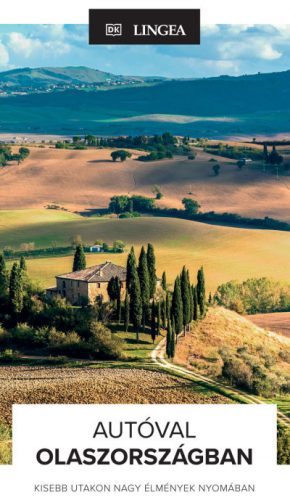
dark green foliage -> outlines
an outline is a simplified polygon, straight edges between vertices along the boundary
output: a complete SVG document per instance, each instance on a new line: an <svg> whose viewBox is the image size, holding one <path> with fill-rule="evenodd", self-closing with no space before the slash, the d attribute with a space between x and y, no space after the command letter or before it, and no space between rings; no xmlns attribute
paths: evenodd
<svg viewBox="0 0 290 500"><path fill-rule="evenodd" d="M161 301L161 310L162 326L165 329L167 325L167 318L166 303L166 299Z"/></svg>
<svg viewBox="0 0 290 500"><path fill-rule="evenodd" d="M166 339L166 353L168 358L172 357L171 356L171 345L172 333L171 320L168 320L167 332Z"/></svg>
<svg viewBox="0 0 290 500"><path fill-rule="evenodd" d="M149 276L147 260L147 256L144 247L142 246L139 258L138 273L140 285L141 292L142 306L143 314L142 312L142 317L143 329L145 328L145 324L148 319L149 314L150 296L150 280Z"/></svg>
<svg viewBox="0 0 290 500"><path fill-rule="evenodd" d="M121 286L119 278L116 276L117 277L112 277L109 282L107 287L107 291L111 301L117 301L120 296Z"/></svg>
<svg viewBox="0 0 290 500"><path fill-rule="evenodd" d="M199 314L198 298L197 291L197 287L192 286L193 304L193 320L196 321L197 321Z"/></svg>
<svg viewBox="0 0 290 500"><path fill-rule="evenodd" d="M181 293L180 279L178 276L175 281L172 302L171 314L173 319L174 319L175 325L176 334L182 333L181 332L183 328L183 305Z"/></svg>
<svg viewBox="0 0 290 500"><path fill-rule="evenodd" d="M167 289L167 285L166 272L164 271L162 275L162 277L161 284L164 291L168 290Z"/></svg>
<svg viewBox="0 0 290 500"><path fill-rule="evenodd" d="M197 276L197 299L201 316L202 317L204 316L205 312L205 286L204 271L202 266L198 271Z"/></svg>
<svg viewBox="0 0 290 500"><path fill-rule="evenodd" d="M174 358L175 353L175 349L177 341L177 337L176 333L174 317L172 320L172 327L171 344L171 358Z"/></svg>
<svg viewBox="0 0 290 500"><path fill-rule="evenodd" d="M155 340L157 332L156 327L157 327L156 322L156 309L155 302L153 299L151 306L151 335L153 343L155 342Z"/></svg>
<svg viewBox="0 0 290 500"><path fill-rule="evenodd" d="M143 310L142 305L141 291L139 279L138 274L135 268L131 281L130 290L130 311L131 321L136 331L137 341L139 338L139 331L141 326L142 318L142 314Z"/></svg>
<svg viewBox="0 0 290 500"><path fill-rule="evenodd" d="M26 257L22 256L20 258L20 269L23 271L27 271L27 267L25 258Z"/></svg>
<svg viewBox="0 0 290 500"><path fill-rule="evenodd" d="M189 216L197 214L200 207L199 203L197 201L190 198L183 198L182 201L184 208L186 212Z"/></svg>
<svg viewBox="0 0 290 500"><path fill-rule="evenodd" d="M129 295L127 291L126 292L124 308L124 326L125 332L128 332L130 319L130 310Z"/></svg>
<svg viewBox="0 0 290 500"><path fill-rule="evenodd" d="M208 299L208 303L209 305L212 304L213 300L212 299L212 295L210 291Z"/></svg>
<svg viewBox="0 0 290 500"><path fill-rule="evenodd" d="M126 271L126 287L129 293L130 293L131 289L131 286L134 274L136 271L136 260L135 256L134 247L131 247L131 249L128 255L127 262Z"/></svg>
<svg viewBox="0 0 290 500"><path fill-rule="evenodd" d="M171 296L169 292L167 292L166 297L165 307L166 309L166 315L167 321L170 317L171 319L171 311L172 303Z"/></svg>
<svg viewBox="0 0 290 500"><path fill-rule="evenodd" d="M150 242L147 247L147 260L149 276L150 288L150 298L154 298L153 297L156 291L157 278L156 275L156 265L155 254L153 245Z"/></svg>
<svg viewBox="0 0 290 500"><path fill-rule="evenodd" d="M272 149L271 153L267 156L267 163L274 166L279 166L283 161L283 156L278 153L275 146L273 146Z"/></svg>
<svg viewBox="0 0 290 500"><path fill-rule="evenodd" d="M160 301L158 301L157 308L157 335L160 335L161 333L161 306Z"/></svg>
<svg viewBox="0 0 290 500"><path fill-rule="evenodd" d="M86 259L83 247L80 243L79 245L77 245L74 256L73 267L73 272L82 270L86 268Z"/></svg>
<svg viewBox="0 0 290 500"><path fill-rule="evenodd" d="M122 214L126 214L130 213L134 216L139 216L137 215L140 211L142 213L152 212L155 207L155 201L154 199L139 195L134 195L130 197L127 195L114 195L110 200L109 204L108 209L111 213Z"/></svg>
<svg viewBox="0 0 290 500"><path fill-rule="evenodd" d="M18 314L22 312L23 306L23 290L22 275L21 270L15 262L12 267L10 275L9 290L9 303L12 314Z"/></svg>
<svg viewBox="0 0 290 500"><path fill-rule="evenodd" d="M184 266L181 273L180 279L181 293L183 308L183 321L184 333L186 329L186 326L190 323L191 319L191 307L190 288L189 275L185 267L186 266Z"/></svg>
<svg viewBox="0 0 290 500"><path fill-rule="evenodd" d="M120 159L121 162L125 161L126 159L131 157L133 155L129 152L124 150L116 150L118 151L113 151L111 154L112 159L114 162L118 159Z"/></svg>
<svg viewBox="0 0 290 500"><path fill-rule="evenodd" d="M278 424L277 429L277 463L281 465L283 464L290 465L290 430L281 424Z"/></svg>
<svg viewBox="0 0 290 500"><path fill-rule="evenodd" d="M5 296L7 292L8 286L8 281L9 281L8 277L8 273L6 269L6 266L5 259L2 253L0 253L0 297Z"/></svg>

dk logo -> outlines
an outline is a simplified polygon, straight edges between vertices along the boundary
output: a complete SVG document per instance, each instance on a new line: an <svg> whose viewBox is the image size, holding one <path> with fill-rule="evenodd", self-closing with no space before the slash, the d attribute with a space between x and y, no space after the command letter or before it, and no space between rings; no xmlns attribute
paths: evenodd
<svg viewBox="0 0 290 500"><path fill-rule="evenodd" d="M122 36L122 24L106 24L106 36Z"/></svg>

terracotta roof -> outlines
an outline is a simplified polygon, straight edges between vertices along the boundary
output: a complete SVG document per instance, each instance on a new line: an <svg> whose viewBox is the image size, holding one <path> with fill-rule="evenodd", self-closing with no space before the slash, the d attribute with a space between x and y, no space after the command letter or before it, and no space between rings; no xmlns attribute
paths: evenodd
<svg viewBox="0 0 290 500"><path fill-rule="evenodd" d="M57 276L57 278L68 279L88 282L92 283L97 282L108 282L113 277L118 276L121 282L126 280L126 268L116 265L111 262L107 261L107 262L78 271L73 272Z"/></svg>

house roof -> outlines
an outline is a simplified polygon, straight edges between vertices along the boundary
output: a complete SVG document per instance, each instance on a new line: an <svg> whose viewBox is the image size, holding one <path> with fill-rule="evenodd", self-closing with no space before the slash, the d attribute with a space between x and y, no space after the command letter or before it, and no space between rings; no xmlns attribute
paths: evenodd
<svg viewBox="0 0 290 500"><path fill-rule="evenodd" d="M74 280L83 281L90 283L101 282L108 282L113 277L118 277L122 281L126 281L126 268L117 265L109 261L107 262L78 271L73 272L57 276L57 278Z"/></svg>

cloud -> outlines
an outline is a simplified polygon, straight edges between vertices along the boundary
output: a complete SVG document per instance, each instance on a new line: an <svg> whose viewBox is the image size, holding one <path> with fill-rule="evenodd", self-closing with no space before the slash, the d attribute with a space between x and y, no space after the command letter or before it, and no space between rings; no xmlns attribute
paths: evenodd
<svg viewBox="0 0 290 500"><path fill-rule="evenodd" d="M71 48L69 44L62 42L64 41L54 40L43 41L38 38L33 37L25 35L19 32L10 32L8 38L7 47L16 54L28 59L35 54L40 53L45 56L50 53L54 55L60 55L65 54L69 52Z"/></svg>
<svg viewBox="0 0 290 500"><path fill-rule="evenodd" d="M222 59L236 59L234 58L250 59L257 58L255 59L274 60L279 58L282 56L282 52L280 52L274 48L270 42L262 38L252 38L250 37L243 41L234 41L222 42L218 47L218 51Z"/></svg>
<svg viewBox="0 0 290 500"><path fill-rule="evenodd" d="M7 50L5 46L0 42L0 67L6 68L5 67L8 65L9 61L9 55Z"/></svg>

